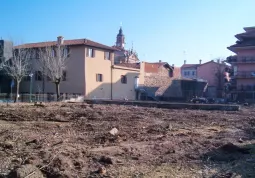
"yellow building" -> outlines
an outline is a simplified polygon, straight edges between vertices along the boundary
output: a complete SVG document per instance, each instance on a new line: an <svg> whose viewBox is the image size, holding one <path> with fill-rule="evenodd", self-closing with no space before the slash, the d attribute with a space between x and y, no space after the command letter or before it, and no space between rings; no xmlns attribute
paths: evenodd
<svg viewBox="0 0 255 178"><path fill-rule="evenodd" d="M84 39L64 40L64 38L60 36L57 41L34 43L24 44L15 47L18 48L25 48L36 49L59 44L67 46L69 50L70 54L67 64L67 68L65 76L65 81L60 82L60 93L84 95L86 98L115 99L129 99L133 100L138 98L138 94L135 90L139 80L139 85L143 85L143 71L144 67L140 67L139 63L139 68L129 67L118 65L114 65L114 53L116 49L90 40ZM55 84L47 80L39 69L38 64L36 61L39 56L31 60L33 77L32 78L33 89L32 93L55 93ZM29 93L30 80L25 80L21 82L20 93Z"/></svg>

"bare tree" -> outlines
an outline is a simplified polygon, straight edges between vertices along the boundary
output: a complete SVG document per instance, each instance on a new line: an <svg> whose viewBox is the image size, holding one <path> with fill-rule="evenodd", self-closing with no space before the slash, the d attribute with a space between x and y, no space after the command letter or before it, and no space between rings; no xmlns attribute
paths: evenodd
<svg viewBox="0 0 255 178"><path fill-rule="evenodd" d="M215 75L216 85L217 93L218 97L222 97L222 92L224 88L224 83L225 73L224 75L225 69L224 64L222 63L224 60L220 58L218 58L217 61L218 65L215 68Z"/></svg>
<svg viewBox="0 0 255 178"><path fill-rule="evenodd" d="M0 43L0 70L2 70L3 69L5 60L4 55L4 50L2 45Z"/></svg>
<svg viewBox="0 0 255 178"><path fill-rule="evenodd" d="M16 96L15 101L19 100L18 99L19 89L20 83L24 77L28 76L31 68L30 62L31 54L30 49L14 49L12 58L4 63L4 67L3 68L7 75L11 77L16 83Z"/></svg>
<svg viewBox="0 0 255 178"><path fill-rule="evenodd" d="M57 46L50 46L40 49L39 50L39 56L40 54L39 61L40 65L43 75L48 77L55 85L56 87L57 98L59 101L60 95L60 85L61 81L65 80L65 78L67 66L66 64L69 58L69 52L67 47L63 45L59 44L55 45Z"/></svg>

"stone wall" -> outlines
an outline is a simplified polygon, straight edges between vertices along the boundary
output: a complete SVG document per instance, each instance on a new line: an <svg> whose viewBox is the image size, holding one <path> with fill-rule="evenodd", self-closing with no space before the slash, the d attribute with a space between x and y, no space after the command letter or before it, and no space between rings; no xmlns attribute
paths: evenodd
<svg viewBox="0 0 255 178"><path fill-rule="evenodd" d="M171 77L169 76L169 72L164 66L160 66L157 73L145 73L144 84L144 88L149 92L155 95L155 96L164 97L182 97L181 86L179 82L174 82L176 83L172 84L173 80L177 77Z"/></svg>

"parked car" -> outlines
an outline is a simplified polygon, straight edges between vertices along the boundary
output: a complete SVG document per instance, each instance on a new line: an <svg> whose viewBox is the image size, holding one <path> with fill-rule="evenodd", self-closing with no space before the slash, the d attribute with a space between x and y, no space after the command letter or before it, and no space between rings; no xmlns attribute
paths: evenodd
<svg viewBox="0 0 255 178"><path fill-rule="evenodd" d="M211 104L215 103L215 99L213 98L207 98L208 103Z"/></svg>
<svg viewBox="0 0 255 178"><path fill-rule="evenodd" d="M207 99L202 97L197 97L199 98L192 98L191 101L193 103L208 103L208 100Z"/></svg>

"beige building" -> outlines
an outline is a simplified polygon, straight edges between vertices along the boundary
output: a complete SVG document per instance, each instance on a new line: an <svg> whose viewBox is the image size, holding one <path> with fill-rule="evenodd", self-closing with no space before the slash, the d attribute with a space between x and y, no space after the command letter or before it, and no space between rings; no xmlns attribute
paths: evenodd
<svg viewBox="0 0 255 178"><path fill-rule="evenodd" d="M29 48L36 49L48 46L54 46L59 43L68 47L70 54L67 64L67 69L64 78L66 79L60 83L60 93L84 95L87 98L114 99L123 99L125 98L134 100L138 98L138 94L136 91L137 85L143 84L143 68L134 68L116 65L114 65L114 53L116 49L93 41L87 39L65 40L59 36L57 41L24 44L16 47L17 48ZM32 78L32 93L55 93L55 84L47 80L47 77L44 77L38 67L38 63L36 63L37 57L31 60L33 68L32 73L34 74ZM27 78L21 82L20 93L29 93L31 79Z"/></svg>

